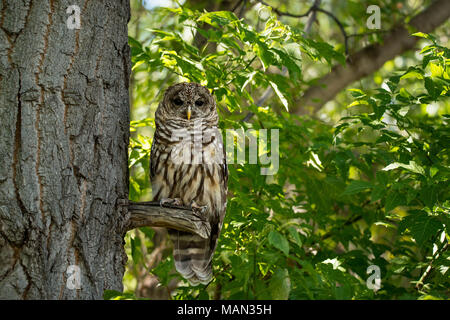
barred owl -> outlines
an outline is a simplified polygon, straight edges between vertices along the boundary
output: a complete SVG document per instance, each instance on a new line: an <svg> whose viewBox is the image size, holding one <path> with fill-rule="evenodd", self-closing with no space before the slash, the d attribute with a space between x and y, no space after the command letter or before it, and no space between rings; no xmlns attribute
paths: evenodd
<svg viewBox="0 0 450 320"><path fill-rule="evenodd" d="M201 212L211 225L211 234L209 239L204 239L197 235L175 230L168 230L174 245L174 260L177 271L193 285L209 283L212 277L212 260L226 211L226 202L228 173L222 136L218 128L218 117L215 101L208 89L196 83L180 83L167 88L163 100L156 109L155 120L156 128L151 149L150 174L152 185L153 200L172 204L202 208Z"/></svg>

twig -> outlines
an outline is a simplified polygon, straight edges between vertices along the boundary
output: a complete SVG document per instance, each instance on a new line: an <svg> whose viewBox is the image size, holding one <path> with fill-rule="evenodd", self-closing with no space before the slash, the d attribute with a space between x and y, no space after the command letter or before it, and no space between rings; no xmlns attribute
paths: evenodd
<svg viewBox="0 0 450 320"><path fill-rule="evenodd" d="M283 16L287 16L291 17L302 18L308 16L312 12L320 12L325 14L332 18L335 21L344 37L345 47L345 52L347 56L348 54L348 38L347 34L343 25L337 17L331 12L326 10L319 7L320 3L320 1L315 1L313 5L308 9L306 13L302 14L294 14L287 12L280 11L279 9L273 7L261 0L255 0L258 2L266 6L267 6L271 7L274 12L278 15Z"/></svg>
<svg viewBox="0 0 450 320"><path fill-rule="evenodd" d="M247 5L247 0L244 0L243 3L243 4L239 12L238 17L240 19L241 19L244 13L245 9Z"/></svg>
<svg viewBox="0 0 450 320"><path fill-rule="evenodd" d="M351 217L342 224L338 229L341 230L341 228L348 226L359 221L363 218L363 216L358 214L352 217ZM325 240L329 238L333 235L333 231L335 231L335 229L333 230L331 230L320 237L321 241ZM361 204L361 208L363 208L369 204L370 204L370 200L366 200Z"/></svg>
<svg viewBox="0 0 450 320"><path fill-rule="evenodd" d="M304 31L307 36L310 32L311 28L313 24L316 19L316 11L312 11L312 13L308 19L308 20L305 27ZM318 1L315 1L312 8L315 8L319 6L321 2L321 0L316 0Z"/></svg>
<svg viewBox="0 0 450 320"><path fill-rule="evenodd" d="M348 55L348 37L344 27L343 26L343 25L335 15L328 11L317 7L317 8L313 9L316 11L321 12L327 15L333 19L339 27L344 37L345 47L345 54Z"/></svg>
<svg viewBox="0 0 450 320"><path fill-rule="evenodd" d="M432 269L432 265L435 260L438 259L441 254L442 253L446 251L448 247L449 242L446 242L442 247L440 250L436 250L436 251L427 267L425 271L420 278L416 284L415 288L418 290L421 290L424 284L425 279L427 278L430 273Z"/></svg>
<svg viewBox="0 0 450 320"><path fill-rule="evenodd" d="M246 1L244 0L239 0L231 10L231 12L233 12L244 2Z"/></svg>
<svg viewBox="0 0 450 320"><path fill-rule="evenodd" d="M348 226L362 219L363 217L360 215L358 215L353 217L348 220L347 219L343 225L339 227L339 230L341 230L341 228ZM335 230L333 230L326 233L322 236L321 236L320 240L322 241L327 239L331 237L333 234Z"/></svg>
<svg viewBox="0 0 450 320"><path fill-rule="evenodd" d="M214 291L213 301L214 300L220 300L221 296L221 292L222 286L220 282L218 282Z"/></svg>
<svg viewBox="0 0 450 320"><path fill-rule="evenodd" d="M275 8L269 4L261 0L255 0L258 2L264 5L272 8L273 12L274 12L278 15L293 17L298 18L302 18L307 16L316 8L314 4L311 8L310 8L303 14L294 14L286 12L280 11L279 9Z"/></svg>
<svg viewBox="0 0 450 320"><path fill-rule="evenodd" d="M129 222L127 226L127 230L146 226L153 227L163 227L196 234L205 239L209 237L211 230L211 226L201 215L201 214L186 207L167 205L161 206L159 202L152 202L130 202L128 205L128 212L130 215Z"/></svg>

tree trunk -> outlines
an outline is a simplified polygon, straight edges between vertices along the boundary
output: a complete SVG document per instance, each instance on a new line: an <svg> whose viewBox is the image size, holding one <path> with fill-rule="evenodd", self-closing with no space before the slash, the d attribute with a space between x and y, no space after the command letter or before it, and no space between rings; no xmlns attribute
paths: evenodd
<svg viewBox="0 0 450 320"><path fill-rule="evenodd" d="M105 289L122 290L122 280L126 258L123 246L123 238L127 221L116 203L117 199L128 199L128 177L127 154L129 131L129 108L128 85L130 70L129 48L127 42L127 23L129 19L129 0L69 0L8 0L0 2L0 289L0 299L101 299ZM81 29L69 29L67 21L71 14L65 11L74 3L80 7Z"/></svg>

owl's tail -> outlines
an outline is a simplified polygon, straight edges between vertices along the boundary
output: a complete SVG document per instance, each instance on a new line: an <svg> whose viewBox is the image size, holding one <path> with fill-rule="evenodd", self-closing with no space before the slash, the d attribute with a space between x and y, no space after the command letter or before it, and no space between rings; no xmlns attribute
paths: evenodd
<svg viewBox="0 0 450 320"><path fill-rule="evenodd" d="M176 270L186 279L190 282L191 285L208 284L212 278L212 260L215 248L215 244L211 245L211 239L204 239L199 236L189 233L178 231L171 231L170 233L173 240L174 248L173 252Z"/></svg>

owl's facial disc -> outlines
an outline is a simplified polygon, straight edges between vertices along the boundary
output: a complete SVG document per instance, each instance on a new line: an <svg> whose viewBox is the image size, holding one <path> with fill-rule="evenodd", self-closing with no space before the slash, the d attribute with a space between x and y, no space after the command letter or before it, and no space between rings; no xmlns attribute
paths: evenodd
<svg viewBox="0 0 450 320"><path fill-rule="evenodd" d="M201 118L205 118L214 111L215 105L208 90L200 85L193 83L181 83L173 86L173 91L171 91L166 110L173 116L179 119L187 120L188 121Z"/></svg>
<svg viewBox="0 0 450 320"><path fill-rule="evenodd" d="M186 108L185 103L183 99L179 97L173 98L172 103L177 107L175 108L180 109L182 106L181 113L186 116L187 120L190 120L192 113L191 105L188 100L186 104L187 106ZM184 110L185 109L187 110Z"/></svg>
<svg viewBox="0 0 450 320"><path fill-rule="evenodd" d="M176 106L182 106L184 104L183 100L178 97L174 99L173 102Z"/></svg>

